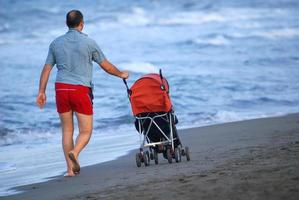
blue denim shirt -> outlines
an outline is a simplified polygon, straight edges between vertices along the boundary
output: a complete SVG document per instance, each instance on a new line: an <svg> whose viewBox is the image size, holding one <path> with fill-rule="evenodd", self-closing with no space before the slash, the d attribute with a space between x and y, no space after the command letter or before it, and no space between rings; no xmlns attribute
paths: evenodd
<svg viewBox="0 0 299 200"><path fill-rule="evenodd" d="M100 64L105 58L104 54L94 40L90 39L87 35L75 29L70 29L67 33L57 38L50 44L47 58L45 63L53 66L56 64L57 70L56 82L87 86L88 87L92 87L92 61Z"/></svg>

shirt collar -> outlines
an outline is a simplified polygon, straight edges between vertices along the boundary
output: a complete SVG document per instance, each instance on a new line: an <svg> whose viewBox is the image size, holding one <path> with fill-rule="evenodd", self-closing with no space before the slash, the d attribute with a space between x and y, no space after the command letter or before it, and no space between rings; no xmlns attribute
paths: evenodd
<svg viewBox="0 0 299 200"><path fill-rule="evenodd" d="M74 32L78 32L79 33L87 36L88 35L80 31L75 28L69 28L68 32L66 33Z"/></svg>
<svg viewBox="0 0 299 200"><path fill-rule="evenodd" d="M69 28L68 32L73 32L78 31L76 32L82 33L80 31L75 28Z"/></svg>

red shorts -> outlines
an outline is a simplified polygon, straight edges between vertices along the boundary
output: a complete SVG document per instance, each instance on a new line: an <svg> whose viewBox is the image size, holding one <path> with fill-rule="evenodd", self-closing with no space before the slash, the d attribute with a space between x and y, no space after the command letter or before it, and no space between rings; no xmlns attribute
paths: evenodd
<svg viewBox="0 0 299 200"><path fill-rule="evenodd" d="M59 113L63 113L68 112L71 110L75 112L87 115L93 115L93 107L92 103L93 97L92 93L91 88L84 86L80 85L76 85L61 83L55 83L56 96L56 100L57 112Z"/></svg>

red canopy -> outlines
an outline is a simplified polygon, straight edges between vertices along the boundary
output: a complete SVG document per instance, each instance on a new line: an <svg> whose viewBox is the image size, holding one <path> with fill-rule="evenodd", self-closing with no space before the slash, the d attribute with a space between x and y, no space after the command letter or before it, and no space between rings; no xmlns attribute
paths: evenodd
<svg viewBox="0 0 299 200"><path fill-rule="evenodd" d="M169 90L169 86L167 80L163 77L163 85L161 78L159 74L147 74L142 77L136 81L130 89L131 91L130 99L133 113L135 116L141 113L150 112L169 112L172 108L172 104L169 95L168 96ZM162 89L164 85L165 89Z"/></svg>

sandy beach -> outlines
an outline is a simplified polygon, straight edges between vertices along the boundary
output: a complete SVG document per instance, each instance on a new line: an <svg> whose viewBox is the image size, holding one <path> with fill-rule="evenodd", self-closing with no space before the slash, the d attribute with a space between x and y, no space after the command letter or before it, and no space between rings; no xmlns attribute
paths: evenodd
<svg viewBox="0 0 299 200"><path fill-rule="evenodd" d="M129 154L113 161L83 168L81 174L73 178L55 177L52 181L15 188L24 192L11 196L4 197L0 199L41 199L45 200L62 199L272 199L299 199L299 114L291 114L286 116L278 117L257 119L196 128L188 129L179 131L183 143L191 148L191 161L187 162L184 156L181 163L175 163L170 164L160 155L160 164L156 166L152 160L151 166L137 168L135 162L134 151Z"/></svg>

